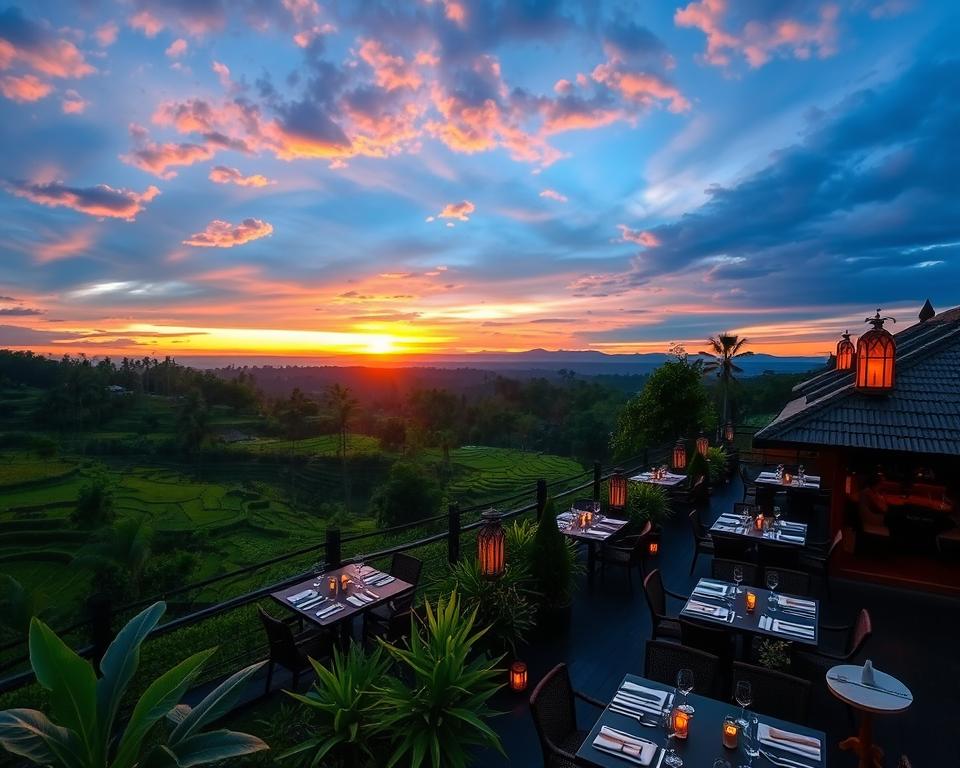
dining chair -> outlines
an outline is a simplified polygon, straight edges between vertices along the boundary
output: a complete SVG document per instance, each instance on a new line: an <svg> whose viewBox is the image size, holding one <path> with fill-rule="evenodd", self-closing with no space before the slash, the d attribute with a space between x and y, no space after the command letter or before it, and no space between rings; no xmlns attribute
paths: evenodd
<svg viewBox="0 0 960 768"><path fill-rule="evenodd" d="M718 670L720 661L717 656L706 652L674 643L650 639L646 644L645 654L644 677L671 686L676 685L677 672L681 669L691 669L694 675L694 689L698 694L709 697L715 697L717 693Z"/></svg>
<svg viewBox="0 0 960 768"><path fill-rule="evenodd" d="M760 540L757 547L757 557L760 565L766 567L775 567L796 569L799 561L799 555L801 548L795 545L767 540Z"/></svg>
<svg viewBox="0 0 960 768"><path fill-rule="evenodd" d="M577 765L575 755L590 731L578 728L576 712L576 698L580 699L601 710L605 708L604 703L573 689L567 665L561 662L547 673L534 689L529 700L531 714L536 728L542 751L544 768L573 768Z"/></svg>
<svg viewBox="0 0 960 768"><path fill-rule="evenodd" d="M301 673L311 668L309 658L322 659L331 656L333 644L332 634L324 630L312 630L295 636L288 623L269 614L263 608L258 606L259 617L267 636L269 652L269 657L265 687L265 694L270 692L275 664L285 668L293 675L292 689L296 691Z"/></svg>
<svg viewBox="0 0 960 768"><path fill-rule="evenodd" d="M710 533L706 531L701 520L697 509L692 509L688 515L691 525L692 534L694 539L694 549L693 556L690 568L690 573L693 573L698 558L701 553L712 555L714 554L714 542Z"/></svg>
<svg viewBox="0 0 960 768"><path fill-rule="evenodd" d="M717 683L722 689L725 683L735 654L735 637L728 627L711 626L699 621L680 617L679 621L681 630L681 644L686 647L706 652L718 657Z"/></svg>
<svg viewBox="0 0 960 768"><path fill-rule="evenodd" d="M762 584L766 584L767 575L771 573L777 573L778 579L777 592L788 595L807 596L810 594L810 577L806 572L783 568L767 566L763 568L764 572Z"/></svg>
<svg viewBox="0 0 960 768"><path fill-rule="evenodd" d="M635 568L642 570L645 552L652 527L652 523L647 521L640 533L616 539L602 544L598 556L601 569L601 578L605 577L606 568L608 565L625 569L627 574L631 593L633 589L632 573Z"/></svg>
<svg viewBox="0 0 960 768"><path fill-rule="evenodd" d="M743 577L742 584L749 586L759 586L757 579L758 579L759 569L755 564L741 561L714 557L711 564L711 574L713 579L733 583L734 581L733 571L736 566L740 566L742 569Z"/></svg>
<svg viewBox="0 0 960 768"><path fill-rule="evenodd" d="M752 710L765 715L797 723L807 723L810 698L812 685L809 681L778 671L764 668L741 662L734 662L732 674L731 699L735 700L736 686L738 682L745 681L751 684L752 702L748 707Z"/></svg>
<svg viewBox="0 0 960 768"><path fill-rule="evenodd" d="M741 463L738 468L743 487L742 503L756 503L756 482L749 477L747 469L745 465Z"/></svg>
<svg viewBox="0 0 960 768"><path fill-rule="evenodd" d="M816 649L803 650L795 649L794 653L796 660L814 674L823 672L825 668L840 663L850 663L860 655L872 635L872 621L868 609L861 609L854 623L849 625L820 625L821 639L824 632L845 635L842 646L838 649L830 649L820 646Z"/></svg>
<svg viewBox="0 0 960 768"><path fill-rule="evenodd" d="M754 542L744 536L710 531L714 547L713 554L715 558L744 561L755 559L756 546Z"/></svg>
<svg viewBox="0 0 960 768"><path fill-rule="evenodd" d="M594 508L595 503L593 499L586 499L582 498L574 501L572 505L572 509L579 511L592 512Z"/></svg>
<svg viewBox="0 0 960 768"><path fill-rule="evenodd" d="M843 539L842 530L838 530L834 535L832 540L819 545L815 544L809 545L800 554L798 558L798 565L810 573L818 575L828 597L831 596L831 582L830 575L831 565Z"/></svg>
<svg viewBox="0 0 960 768"><path fill-rule="evenodd" d="M364 632L371 634L390 634L390 625L397 629L409 628L409 614L413 604L423 565L422 561L407 554L394 552L389 572L393 576L414 586L399 594L384 604L377 606L366 613L364 620Z"/></svg>
<svg viewBox="0 0 960 768"><path fill-rule="evenodd" d="M677 617L668 614L667 605L667 596L686 603L686 597L669 591L664 586L660 569L653 569L644 579L644 592L647 604L651 614L652 628L651 639L656 639L661 636L671 637L676 639L680 639L680 626Z"/></svg>

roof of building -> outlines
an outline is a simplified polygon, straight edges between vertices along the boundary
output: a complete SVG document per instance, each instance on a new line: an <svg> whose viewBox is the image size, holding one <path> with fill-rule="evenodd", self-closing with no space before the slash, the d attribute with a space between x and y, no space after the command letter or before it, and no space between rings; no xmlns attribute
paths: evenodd
<svg viewBox="0 0 960 768"><path fill-rule="evenodd" d="M854 371L825 371L794 387L796 398L790 401L772 423L757 432L753 440L757 446L791 444L807 446L830 446L930 454L960 455L960 306L928 318L894 335L897 344L895 386L891 392L881 395L862 393L854 388Z"/></svg>

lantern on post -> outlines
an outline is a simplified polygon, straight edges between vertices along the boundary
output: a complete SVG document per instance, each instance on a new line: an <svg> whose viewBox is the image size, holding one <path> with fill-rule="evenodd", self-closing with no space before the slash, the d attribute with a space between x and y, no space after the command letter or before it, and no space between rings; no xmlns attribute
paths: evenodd
<svg viewBox="0 0 960 768"><path fill-rule="evenodd" d="M733 443L735 438L735 429L734 425L732 421L728 421L724 427L724 438L727 443Z"/></svg>
<svg viewBox="0 0 960 768"><path fill-rule="evenodd" d="M615 468L609 480L609 506L611 510L621 510L626 506L627 496L627 478L624 472L621 468Z"/></svg>
<svg viewBox="0 0 960 768"><path fill-rule="evenodd" d="M685 444L685 442L682 438L677 440L673 448L672 455L672 465L675 470L681 471L685 470L687 461L687 454Z"/></svg>
<svg viewBox="0 0 960 768"><path fill-rule="evenodd" d="M875 317L865 319L874 327L859 338L856 353L856 387L860 392L882 394L892 390L895 380L895 361L896 343L892 334L883 327L885 321L896 319L881 316L879 308Z"/></svg>
<svg viewBox="0 0 960 768"><path fill-rule="evenodd" d="M836 352L836 365L835 370L842 371L852 370L856 359L856 349L850 339L849 331L845 331L837 345Z"/></svg>
<svg viewBox="0 0 960 768"><path fill-rule="evenodd" d="M516 692L521 692L526 689L528 682L528 671L527 664L521 661L515 661L511 664L509 672L511 689Z"/></svg>
<svg viewBox="0 0 960 768"><path fill-rule="evenodd" d="M705 458L707 457L707 453L709 446L709 440L702 431L701 432L696 441L696 448L697 452L701 454Z"/></svg>
<svg viewBox="0 0 960 768"><path fill-rule="evenodd" d="M493 509L488 509L480 515L483 523L477 536L478 554L478 561L482 577L493 579L499 578L505 570L505 533L501 523L501 515Z"/></svg>

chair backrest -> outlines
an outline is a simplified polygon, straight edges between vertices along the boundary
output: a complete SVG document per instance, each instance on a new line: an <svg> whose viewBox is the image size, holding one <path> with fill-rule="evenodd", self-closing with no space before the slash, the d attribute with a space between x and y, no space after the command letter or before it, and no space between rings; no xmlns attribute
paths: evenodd
<svg viewBox="0 0 960 768"><path fill-rule="evenodd" d="M866 644L872 634L872 623L870 615L867 609L861 609L851 631L846 660L850 660L856 657Z"/></svg>
<svg viewBox="0 0 960 768"><path fill-rule="evenodd" d="M271 662L276 662L288 668L294 669L301 666L301 658L290 626L266 612L263 608L258 607L259 616L267 636Z"/></svg>
<svg viewBox="0 0 960 768"><path fill-rule="evenodd" d="M764 586L766 583L766 575L772 572L776 572L779 578L777 589L778 592L790 595L806 596L810 594L810 578L808 573L785 568L773 567L764 567Z"/></svg>
<svg viewBox="0 0 960 768"><path fill-rule="evenodd" d="M724 628L707 626L702 623L688 620L682 617L679 619L681 630L681 641L683 646L706 652L715 656L720 659L723 669L728 668L733 656L733 636Z"/></svg>
<svg viewBox="0 0 960 768"><path fill-rule="evenodd" d="M737 681L746 681L751 684L752 702L750 709L766 715L797 723L807 722L811 688L809 681L785 673L735 661L733 668L731 698L735 697Z"/></svg>
<svg viewBox="0 0 960 768"><path fill-rule="evenodd" d="M714 545L714 556L722 559L733 560L744 560L750 557L754 546L753 542L747 537L719 532L712 532L711 535Z"/></svg>
<svg viewBox="0 0 960 768"><path fill-rule="evenodd" d="M765 567L786 568L797 569L801 548L793 545L763 540L758 543L758 559L760 564Z"/></svg>
<svg viewBox="0 0 960 768"><path fill-rule="evenodd" d="M707 539L707 534L699 515L698 510L694 509L689 513L688 517L691 523L693 534L698 541Z"/></svg>
<svg viewBox="0 0 960 768"><path fill-rule="evenodd" d="M750 478L745 465L742 462L738 467L739 473L744 486L748 486L753 485L755 481Z"/></svg>
<svg viewBox="0 0 960 768"><path fill-rule="evenodd" d="M653 569L644 579L644 592L647 603L650 610L653 623L655 628L662 619L666 617L666 596L663 584L661 573L659 569Z"/></svg>
<svg viewBox="0 0 960 768"><path fill-rule="evenodd" d="M825 560L825 567L828 567L841 543L842 543L843 535L842 529L839 529L835 534L827 550Z"/></svg>
<svg viewBox="0 0 960 768"><path fill-rule="evenodd" d="M417 586L419 582L423 565L422 561L404 553L394 553L390 573L395 577L413 585L414 589L393 599L392 603L394 612L404 612L409 610L413 603Z"/></svg>
<svg viewBox="0 0 960 768"><path fill-rule="evenodd" d="M709 487L707 479L704 475L697 479L692 488L690 494L690 501L694 508L709 505Z"/></svg>
<svg viewBox="0 0 960 768"><path fill-rule="evenodd" d="M733 571L738 564L742 569L743 575L743 584L750 586L757 586L758 569L756 565L751 563L714 557L712 561L711 570L712 578L728 582L734 582Z"/></svg>
<svg viewBox="0 0 960 768"><path fill-rule="evenodd" d="M718 657L709 653L673 643L651 640L646 642L644 676L649 679L669 685L676 685L677 672L681 669L686 668L693 670L695 690L699 694L707 696L715 696L719 665Z"/></svg>
<svg viewBox="0 0 960 768"><path fill-rule="evenodd" d="M560 743L572 732L576 732L576 718L574 692L566 664L560 663L544 676L535 688L529 699L530 709L542 748L545 766L550 764L551 757Z"/></svg>
<svg viewBox="0 0 960 768"><path fill-rule="evenodd" d="M574 501L572 506L574 510L581 511L592 512L594 508L594 500L590 499L578 499Z"/></svg>

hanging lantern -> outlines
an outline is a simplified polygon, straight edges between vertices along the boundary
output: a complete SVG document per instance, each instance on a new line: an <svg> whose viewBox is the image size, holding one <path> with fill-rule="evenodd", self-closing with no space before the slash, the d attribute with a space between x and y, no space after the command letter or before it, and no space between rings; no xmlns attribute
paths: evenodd
<svg viewBox="0 0 960 768"><path fill-rule="evenodd" d="M735 434L735 428L733 422L727 422L724 428L724 437L726 442L731 444L734 442Z"/></svg>
<svg viewBox="0 0 960 768"><path fill-rule="evenodd" d="M622 469L617 467L609 479L609 506L611 510L621 510L626 506L627 496L627 478Z"/></svg>
<svg viewBox="0 0 960 768"><path fill-rule="evenodd" d="M709 446L709 441L707 437L701 432L696 441L696 448L697 452L701 454L705 458L707 457L707 453Z"/></svg>
<svg viewBox="0 0 960 768"><path fill-rule="evenodd" d="M837 345L836 352L836 365L835 370L844 371L853 369L856 356L856 351L854 346L850 339L849 331L845 331Z"/></svg>
<svg viewBox="0 0 960 768"><path fill-rule="evenodd" d="M685 443L683 439L678 439L674 446L672 454L672 465L674 470L682 471L686 469L687 457Z"/></svg>
<svg viewBox="0 0 960 768"><path fill-rule="evenodd" d="M505 533L501 524L501 515L492 508L482 513L481 517L483 524L479 531L477 538L478 550L478 559L481 575L487 578L494 579L499 578L505 570Z"/></svg>
<svg viewBox="0 0 960 768"><path fill-rule="evenodd" d="M528 682L528 671L527 664L521 661L516 661L511 664L509 672L511 689L516 692L521 692L526 689Z"/></svg>
<svg viewBox="0 0 960 768"><path fill-rule="evenodd" d="M895 361L896 343L892 334L883 327L885 320L892 319L881 317L879 308L875 317L865 319L874 327L859 337L856 354L856 388L862 392L883 394L893 389L895 378Z"/></svg>

